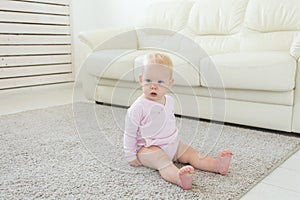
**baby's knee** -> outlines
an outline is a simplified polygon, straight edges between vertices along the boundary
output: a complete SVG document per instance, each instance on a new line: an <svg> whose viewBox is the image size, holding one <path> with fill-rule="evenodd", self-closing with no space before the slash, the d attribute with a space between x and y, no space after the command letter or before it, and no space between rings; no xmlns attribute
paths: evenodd
<svg viewBox="0 0 300 200"><path fill-rule="evenodd" d="M172 164L172 161L166 153L160 148L156 146L152 146L147 148L145 147L141 148L138 153L138 158L143 165L151 168L159 170Z"/></svg>
<svg viewBox="0 0 300 200"><path fill-rule="evenodd" d="M157 159L161 155L163 150L160 147L156 146L152 146L148 147L143 147L138 151L137 155L140 160L150 159L153 160Z"/></svg>

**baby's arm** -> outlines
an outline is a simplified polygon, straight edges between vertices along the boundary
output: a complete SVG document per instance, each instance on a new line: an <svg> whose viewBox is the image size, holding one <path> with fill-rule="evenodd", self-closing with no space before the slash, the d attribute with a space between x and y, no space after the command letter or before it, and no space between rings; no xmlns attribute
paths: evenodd
<svg viewBox="0 0 300 200"><path fill-rule="evenodd" d="M137 134L139 126L139 121L140 117L139 113L137 109L129 109L126 116L125 122L124 141L124 148L125 156L130 165L134 166L138 166L142 164L140 162L138 159L136 153L137 155L136 149L137 151Z"/></svg>

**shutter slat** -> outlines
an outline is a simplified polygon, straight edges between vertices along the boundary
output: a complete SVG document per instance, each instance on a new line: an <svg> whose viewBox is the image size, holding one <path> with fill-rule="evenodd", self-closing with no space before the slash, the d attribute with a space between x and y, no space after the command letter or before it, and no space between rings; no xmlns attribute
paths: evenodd
<svg viewBox="0 0 300 200"><path fill-rule="evenodd" d="M3 11L11 11L20 12L39 13L43 13L59 15L69 15L69 7L67 6L53 5L47 4L43 4L31 2L15 1L13 1L1 0L1 7L0 9Z"/></svg>
<svg viewBox="0 0 300 200"><path fill-rule="evenodd" d="M69 64L65 64L63 65L51 65L41 66L25 67L5 68L0 68L0 79L7 78L12 78L28 76L44 75L62 73L71 73L71 65Z"/></svg>
<svg viewBox="0 0 300 200"><path fill-rule="evenodd" d="M38 14L27 13L13 12L6 12L0 11L0 21L3 22L13 22L11 23L18 22L36 24L43 24L62 25L69 25L69 16L50 15Z"/></svg>
<svg viewBox="0 0 300 200"><path fill-rule="evenodd" d="M71 44L71 38L70 36L50 35L10 35L4 34L6 35L0 35L0 45L27 45L46 44Z"/></svg>
<svg viewBox="0 0 300 200"><path fill-rule="evenodd" d="M35 46L0 46L0 56L8 56L19 55L17 56L24 55L30 55L37 54L35 55L50 54L71 54L71 46L69 45L39 45Z"/></svg>
<svg viewBox="0 0 300 200"><path fill-rule="evenodd" d="M70 0L25 0L28 2L44 3L49 4L53 4L64 5L68 6L70 2ZM25 1L23 0L12 0L15 1Z"/></svg>
<svg viewBox="0 0 300 200"><path fill-rule="evenodd" d="M71 55L48 55L44 56L23 56L1 57L0 55L0 67L14 67L23 66L42 65L51 64L70 63L71 61Z"/></svg>
<svg viewBox="0 0 300 200"><path fill-rule="evenodd" d="M60 74L50 75L40 76L26 77L20 78L4 79L0 79L0 89L18 88L20 87L29 86L33 86L49 84L58 83L71 82L73 79L73 75L69 73L70 74Z"/></svg>
<svg viewBox="0 0 300 200"><path fill-rule="evenodd" d="M0 34L3 33L12 33L17 34L15 33L22 34L54 34L56 35L61 34L63 35L70 34L70 28L69 26L65 26L45 25L35 25L25 24L11 23L13 24L7 23L0 23Z"/></svg>

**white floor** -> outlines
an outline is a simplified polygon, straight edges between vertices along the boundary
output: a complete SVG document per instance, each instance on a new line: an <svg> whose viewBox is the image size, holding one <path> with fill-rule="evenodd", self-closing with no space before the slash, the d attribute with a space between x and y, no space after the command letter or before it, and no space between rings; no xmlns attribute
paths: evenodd
<svg viewBox="0 0 300 200"><path fill-rule="evenodd" d="M0 115L3 115L28 110L53 106L71 103L73 100L73 84L64 84L62 85L57 85L50 87L46 87L28 88L21 90L0 91ZM298 151L268 176L264 179L242 198L240 199L245 200L300 200L300 151ZM84 98L80 98L80 100L84 100Z"/></svg>

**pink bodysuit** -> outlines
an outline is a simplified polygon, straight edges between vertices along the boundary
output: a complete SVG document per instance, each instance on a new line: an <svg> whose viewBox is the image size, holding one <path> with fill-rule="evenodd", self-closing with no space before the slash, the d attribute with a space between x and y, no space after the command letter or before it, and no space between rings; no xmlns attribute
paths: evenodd
<svg viewBox="0 0 300 200"><path fill-rule="evenodd" d="M149 100L142 96L137 99L130 107L127 112L125 123L124 142L124 146L125 156L128 162L135 160L137 157L137 151L142 147L148 147L154 145L159 147L167 153L172 160L178 148L179 141L178 132L176 125L176 120L174 114L174 106L175 104L173 99L171 96L165 95L166 100L165 105Z"/></svg>

